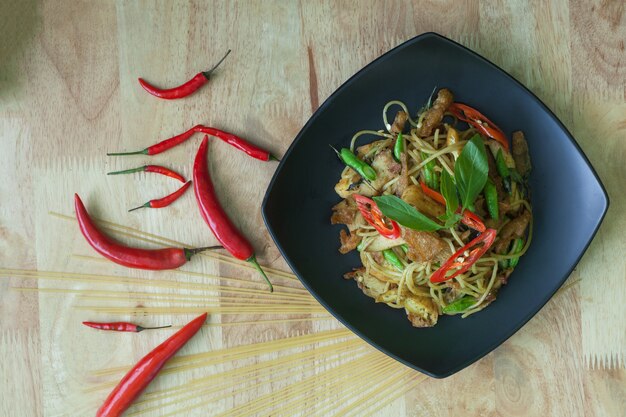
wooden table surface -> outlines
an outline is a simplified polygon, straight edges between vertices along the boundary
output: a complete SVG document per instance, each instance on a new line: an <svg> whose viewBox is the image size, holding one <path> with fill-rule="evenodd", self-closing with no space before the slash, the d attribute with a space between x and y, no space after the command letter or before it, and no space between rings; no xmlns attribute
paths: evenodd
<svg viewBox="0 0 626 417"><path fill-rule="evenodd" d="M60 1L2 0L0 8L0 267L29 270L132 275L120 267L78 258L73 254L94 255L72 223L49 215L49 211L72 215L72 193L78 192L95 215L173 239L199 245L215 242L202 225L191 193L168 209L127 213L126 209L175 189L176 183L145 175L109 177L103 173L151 162L166 164L189 176L198 138L158 157L106 158L106 151L139 149L201 123L232 130L281 155L311 114L338 86L367 63L402 42L424 32L433 30L464 44L506 70L541 98L571 131L605 183L612 205L598 234L569 280L575 284L557 295L517 334L481 361L446 380L426 380L376 415L626 416L626 289L625 280L626 180L626 9L622 0L526 2L518 1L315 2L277 1ZM31 286L54 289L59 283L0 278L0 416L93 415L106 393L83 394L93 381L92 370L133 363L163 339L164 333L113 336L85 330L78 323L84 319L130 318L75 310L78 295L18 291L10 287ZM276 164L258 162L219 142L210 148L217 191L240 228L250 237L263 263L287 270L263 224L259 206ZM193 340L185 354L323 331L341 326L327 321L325 325L313 322L211 328ZM165 103L146 94L137 83L138 75L170 86L215 63L228 47L234 51L209 86L185 100ZM182 415L210 415L231 410L266 393L227 394L218 407L201 407ZM227 277L239 273L234 267L199 258L188 269ZM194 315L164 315L157 321L181 324ZM189 381L189 373L162 377L157 384L174 378ZM91 288L80 280L63 288ZM135 276L160 278L165 275L131 273ZM215 315L216 322L239 319ZM254 281L257 277L247 273L240 276ZM158 410L143 415L164 415ZM367 384L363 379L348 384Z"/></svg>

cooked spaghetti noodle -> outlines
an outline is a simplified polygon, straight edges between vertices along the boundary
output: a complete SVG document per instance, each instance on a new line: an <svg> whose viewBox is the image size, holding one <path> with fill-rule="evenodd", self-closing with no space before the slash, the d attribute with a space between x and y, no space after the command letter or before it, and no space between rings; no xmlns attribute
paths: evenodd
<svg viewBox="0 0 626 417"><path fill-rule="evenodd" d="M489 122L469 120L467 126L448 110L452 104L452 93L445 89L440 91L434 103L423 108L412 119L405 104L394 100L385 105L383 111L384 131L363 130L356 133L351 140L350 149L361 162L371 165L376 172L376 179L372 181L362 178L353 168L345 167L334 190L344 199L333 208L332 224L346 224L349 231L341 230L341 253L359 250L362 267L346 274L346 278L354 279L365 294L393 308L404 309L415 327L434 326L441 314L468 316L483 309L495 300L497 292L506 283L518 260L528 249L532 236L532 212L526 180L530 167L527 145L521 132L514 132L512 151L489 135L490 129L500 130ZM483 230L495 231L495 240L484 244L484 253L463 272L460 266L474 255L469 247L460 254L455 253L481 234L463 220L436 231L426 231L400 226L401 236L393 238L385 237L370 220L366 220L354 199L355 194L368 197L395 195L441 226L445 223L446 205L429 191L439 192L439 178L446 173L454 179L456 163L468 142L479 133L485 146L489 168L487 181L495 188L488 197L486 184L469 207L478 218ZM433 282L433 276L453 254L459 257L450 264L461 273L449 275L442 271L443 280ZM389 123L387 115L392 107L400 107L393 123ZM394 153L395 140L403 140L402 154ZM357 140L362 141L365 136L376 138L373 142L356 147Z"/></svg>

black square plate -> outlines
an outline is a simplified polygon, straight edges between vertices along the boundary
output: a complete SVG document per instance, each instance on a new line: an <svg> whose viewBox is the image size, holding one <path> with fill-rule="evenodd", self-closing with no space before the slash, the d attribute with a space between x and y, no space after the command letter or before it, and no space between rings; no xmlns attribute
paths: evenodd
<svg viewBox="0 0 626 417"><path fill-rule="evenodd" d="M267 227L286 261L315 298L341 322L369 343L403 363L433 377L442 378L457 372L485 355L502 343L535 315L564 282L580 259L596 232L608 207L608 197L597 175L569 132L548 108L534 95L517 81L493 64L468 49L438 34L426 33L408 41L375 60L352 77L327 99L300 131L278 167L265 196L262 210ZM532 244L494 303L481 312L466 318L443 316L434 328L419 329L411 327L403 310L394 310L365 296L352 280L343 280L342 275L360 264L357 254L341 255L338 251L340 226L330 225L331 207L341 199L333 191L343 166L328 145L348 146L351 136L360 129L383 129L381 114L384 104L393 99L404 101L412 111L425 103L434 86L450 88L456 100L474 106L495 122L508 134L515 130L523 130L529 143L533 169L530 180L534 213L534 235Z"/></svg>

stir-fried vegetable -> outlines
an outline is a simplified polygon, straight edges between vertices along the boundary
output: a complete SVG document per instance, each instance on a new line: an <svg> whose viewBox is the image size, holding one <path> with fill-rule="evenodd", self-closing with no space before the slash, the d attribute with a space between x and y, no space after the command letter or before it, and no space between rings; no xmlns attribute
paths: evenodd
<svg viewBox="0 0 626 417"><path fill-rule="evenodd" d="M393 152L396 160L399 161L401 160L401 154L404 153L405 149L405 143L403 138L402 133L399 133L395 143Z"/></svg>
<svg viewBox="0 0 626 417"><path fill-rule="evenodd" d="M488 164L485 147L483 141L479 135L474 135L464 147L460 155L455 164L454 169L456 184L460 197L463 209L468 208L472 210L474 201L483 189L488 177Z"/></svg>
<svg viewBox="0 0 626 417"><path fill-rule="evenodd" d="M456 300L442 309L443 313L448 314L452 314L459 313L463 312L476 303L476 299L474 297L466 296Z"/></svg>
<svg viewBox="0 0 626 417"><path fill-rule="evenodd" d="M339 152L331 146L331 147L337 154L340 159L349 167L353 169L362 177L373 182L377 178L376 172L370 165L360 159L351 151L347 148L342 148Z"/></svg>
<svg viewBox="0 0 626 417"><path fill-rule="evenodd" d="M469 124L475 128L481 133L486 136L492 138L501 144L508 152L509 148L509 144L505 134L501 129L485 116L475 109L469 106L454 102L447 110L460 120Z"/></svg>
<svg viewBox="0 0 626 417"><path fill-rule="evenodd" d="M488 179L483 190L488 211L491 218L497 221L499 217L498 196L497 190L495 185L492 181Z"/></svg>
<svg viewBox="0 0 626 417"><path fill-rule="evenodd" d="M462 215L457 203L454 214L450 217L446 212L446 223L443 227L451 227L460 219L465 225L482 233L485 229L483 221L475 214L468 210L464 210ZM446 210L448 210L445 198L437 192L431 189L423 183L420 184L424 193L442 205L446 205Z"/></svg>
<svg viewBox="0 0 626 417"><path fill-rule="evenodd" d="M502 149L498 149L496 156L496 166L498 173L501 177L503 181L503 185L505 189L509 194L512 192L511 181L511 173L506 163Z"/></svg>
<svg viewBox="0 0 626 417"><path fill-rule="evenodd" d="M374 197L374 200L384 215L396 221L400 224L408 228L421 231L435 231L440 229L443 227L420 212L414 207L396 196L392 195L383 195L385 196Z"/></svg>
<svg viewBox="0 0 626 417"><path fill-rule="evenodd" d="M385 259L388 262L400 271L404 271L404 265L393 249L387 249L382 252Z"/></svg>
<svg viewBox="0 0 626 417"><path fill-rule="evenodd" d="M524 245L524 243L523 239L519 238L513 241L511 249L510 254L516 254L520 253ZM514 257L509 260L508 265L509 268L514 268L518 265L519 259L519 257Z"/></svg>
<svg viewBox="0 0 626 417"><path fill-rule="evenodd" d="M377 203L371 199L355 193L353 196L357 204L359 210L366 221L371 225L384 237L391 239L396 239L402 234L397 223L393 220L384 219L383 214L377 205Z"/></svg>
<svg viewBox="0 0 626 417"><path fill-rule="evenodd" d="M452 279L468 270L478 259L484 255L494 242L496 237L496 229L486 229L484 232L454 253L430 278L431 282L436 283L446 281ZM459 268L450 275L446 274L454 268ZM464 254L469 250L469 255ZM478 247L481 243L482 247Z"/></svg>
<svg viewBox="0 0 626 417"><path fill-rule="evenodd" d="M439 177L437 173L434 169L436 165L436 163L434 159L425 164L422 170L422 175L427 185L433 189L439 189ZM421 152L422 161L429 157L425 152Z"/></svg>

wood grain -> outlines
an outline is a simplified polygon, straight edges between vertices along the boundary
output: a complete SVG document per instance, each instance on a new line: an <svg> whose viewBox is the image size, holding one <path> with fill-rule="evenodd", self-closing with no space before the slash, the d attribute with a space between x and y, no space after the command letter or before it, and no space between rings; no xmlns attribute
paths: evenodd
<svg viewBox="0 0 626 417"><path fill-rule="evenodd" d="M137 150L201 123L228 129L281 156L313 111L344 81L377 56L420 33L433 30L472 48L513 75L539 96L559 117L576 138L608 189L612 205L596 238L569 280L581 281L550 301L526 326L494 352L461 373L444 380L428 379L375 415L384 416L450 415L513 416L626 416L626 265L625 261L626 195L623 190L626 124L626 8L622 0L558 0L549 2L504 0L360 2L352 1L100 1L7 0L0 2L0 190L0 267L181 279L176 276L152 274L74 258L71 254L92 254L73 224L49 217L48 211L72 214L72 193L78 192L94 215L197 246L216 242L202 223L190 194L166 210L145 210L128 215L127 208L173 190L177 184L150 176L106 177L105 172L146 164L146 157L106 158L106 151ZM17 416L92 415L102 398L102 392L79 395L85 387L107 381L92 374L92 370L133 363L164 337L160 332L116 336L83 330L76 323L94 316L74 310L79 296L15 292L10 286L37 285L43 288L64 288L62 283L0 278L0 415ZM263 226L259 206L275 167L249 158L217 140L211 144L209 158L217 192L239 227L250 237L261 260L277 268L288 269ZM189 354L341 328L335 321L300 322L205 328L181 353ZM182 101L162 102L146 94L136 82L139 75L163 87L174 85L209 67L230 47L233 52L204 90ZM190 157L199 146L199 134L181 147L150 159L191 176ZM221 413L288 386L289 380L230 396L210 410ZM189 270L258 281L255 274L201 258ZM184 383L204 373L201 369L156 379L154 389ZM210 319L218 323L269 318L257 315L215 316ZM192 316L158 316L152 324L181 323ZM207 415L202 406L188 415ZM71 288L90 289L88 284L74 283ZM336 411L344 405L338 389ZM323 409L312 402L306 406L318 411ZM164 415L158 409L146 416ZM103 320L120 316L97 316Z"/></svg>

